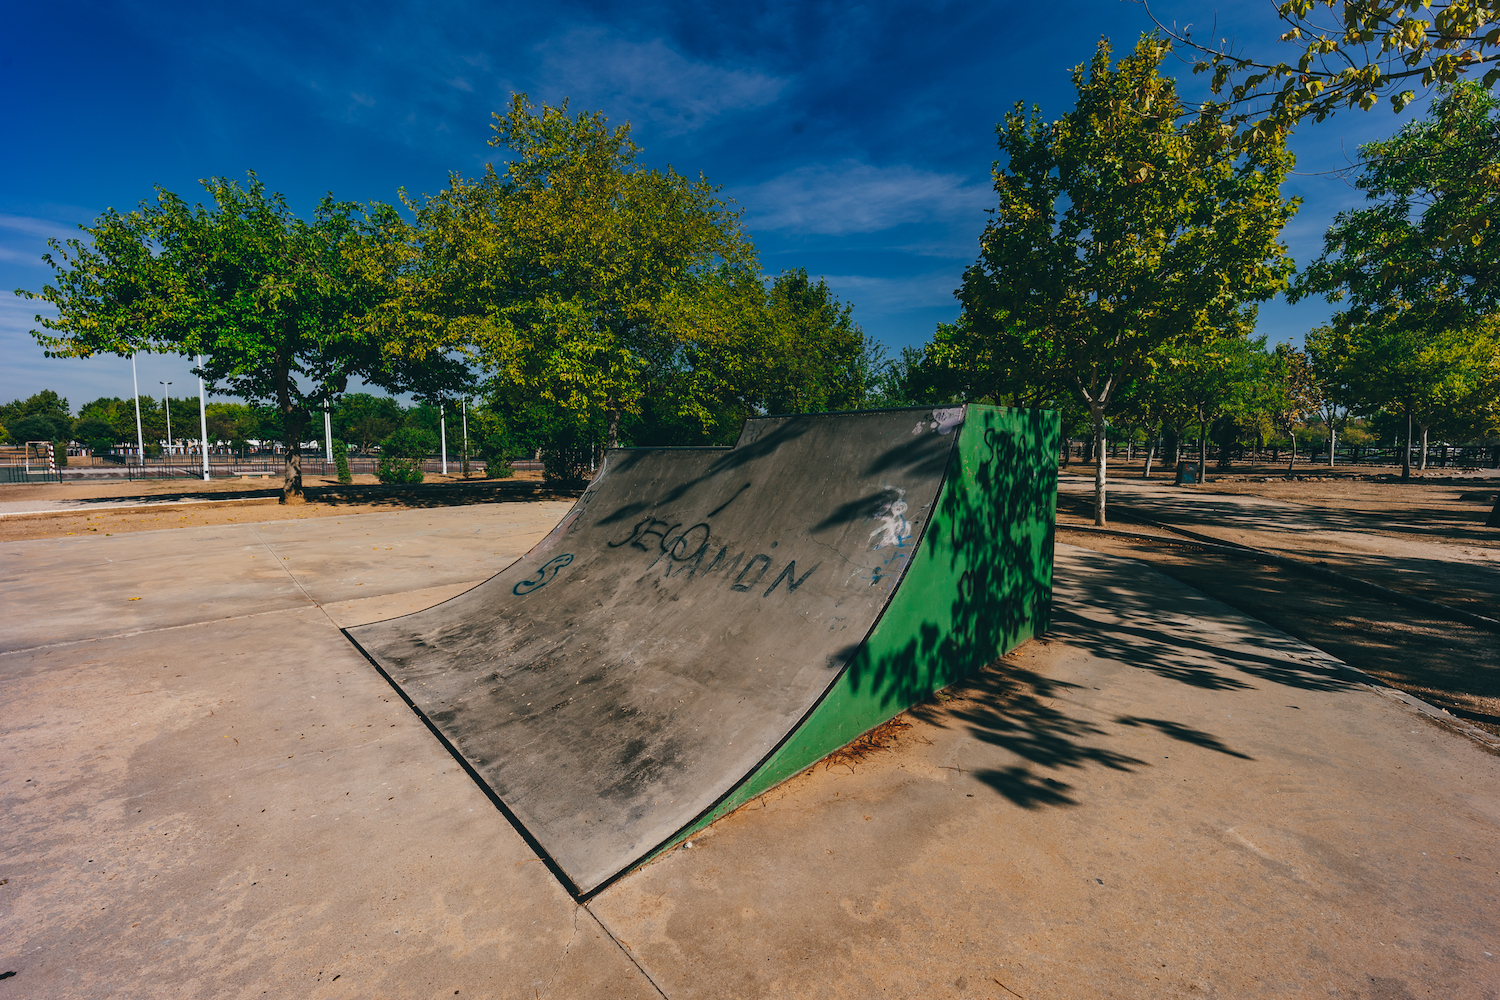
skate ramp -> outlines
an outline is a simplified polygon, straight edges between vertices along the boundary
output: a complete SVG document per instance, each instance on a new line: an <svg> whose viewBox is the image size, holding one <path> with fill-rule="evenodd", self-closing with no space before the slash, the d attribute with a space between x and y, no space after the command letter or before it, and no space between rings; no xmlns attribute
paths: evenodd
<svg viewBox="0 0 1500 1000"><path fill-rule="evenodd" d="M733 449L613 449L575 507L530 554L467 593L416 614L345 630L492 795L575 896L586 897L635 864L1046 627L1050 596L1058 431L1055 414L967 406L750 419Z"/></svg>

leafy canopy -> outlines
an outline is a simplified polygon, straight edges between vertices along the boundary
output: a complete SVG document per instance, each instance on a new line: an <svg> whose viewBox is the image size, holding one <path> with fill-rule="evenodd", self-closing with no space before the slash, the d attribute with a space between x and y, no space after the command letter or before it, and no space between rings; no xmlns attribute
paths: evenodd
<svg viewBox="0 0 1500 1000"><path fill-rule="evenodd" d="M1181 337L1204 336L1232 324L1243 301L1266 298L1284 285L1292 268L1278 235L1296 205L1281 198L1278 187L1292 159L1280 143L1266 143L1241 156L1229 147L1230 127L1218 107L1183 122L1174 83L1158 73L1168 46L1149 34L1114 68L1105 40L1089 65L1073 71L1079 99L1073 111L1052 123L1018 105L997 130L1005 162L994 170L999 204L982 237L980 258L966 271L960 295L976 335L1003 345L1031 375L1071 385L1091 407L1105 407L1122 384L1148 367L1154 350Z"/></svg>
<svg viewBox="0 0 1500 1000"><path fill-rule="evenodd" d="M1211 92L1228 97L1248 126L1241 139L1253 140L1287 130L1304 118L1320 121L1345 108L1372 109L1383 96L1398 113L1417 96L1413 87L1455 83L1467 75L1483 73L1481 88L1487 89L1500 80L1500 0L1425 0L1415 3L1392 0L1282 0L1275 8L1286 29L1279 39L1301 50L1292 61L1261 61L1234 52L1225 39L1215 45L1196 42L1189 31L1172 32L1151 16L1172 39L1202 54L1193 70L1211 74Z"/></svg>
<svg viewBox="0 0 1500 1000"><path fill-rule="evenodd" d="M675 377L714 297L704 294L719 283L754 280L754 255L734 212L707 181L642 166L627 125L611 129L601 113L568 114L567 106L535 108L519 94L506 115L496 115L492 145L508 149L512 157L503 175L491 167L474 181L453 175L448 190L415 202L417 264L405 278L409 314L442 331L446 343L466 348L494 372L499 388L585 414L603 411L615 429L622 413L637 413L647 392L680 390ZM679 401L688 410L696 405L690 394Z"/></svg>
<svg viewBox="0 0 1500 1000"><path fill-rule="evenodd" d="M1372 205L1338 214L1325 237L1323 254L1298 279L1292 297L1322 292L1335 302L1347 298L1357 306L1376 309L1394 298L1415 301L1446 298L1481 312L1500 304L1500 99L1473 83L1444 88L1427 118L1407 124L1394 137L1361 146L1365 166L1357 182Z"/></svg>
<svg viewBox="0 0 1500 1000"><path fill-rule="evenodd" d="M52 241L44 259L54 270L53 282L37 293L21 290L17 294L54 305L58 318L37 317L36 339L53 357L86 357L99 353L161 352L204 357L198 369L210 389L273 404L280 413L288 448L287 498L300 497L300 442L310 411L343 391L354 375L395 392L463 383L463 367L380 333L372 320L388 295L380 262L403 224L390 207L377 205L367 209L324 196L310 221L295 217L280 194L271 194L252 172L246 187L223 177L202 182L213 204L192 206L174 193L158 187L155 199L124 215L110 209L91 226L80 226L88 240Z"/></svg>

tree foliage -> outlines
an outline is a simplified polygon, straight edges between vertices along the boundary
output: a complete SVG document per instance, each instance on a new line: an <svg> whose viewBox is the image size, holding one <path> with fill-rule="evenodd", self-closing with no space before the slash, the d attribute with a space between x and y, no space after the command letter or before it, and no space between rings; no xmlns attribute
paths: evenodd
<svg viewBox="0 0 1500 1000"><path fill-rule="evenodd" d="M1287 29L1279 40L1301 50L1293 61L1261 61L1233 51L1225 39L1216 45L1196 42L1189 31L1174 32L1157 22L1174 40L1202 55L1193 70L1210 73L1212 93L1228 97L1248 126L1242 138L1252 140L1289 129L1304 118L1319 122L1341 109L1356 107L1368 110L1385 97L1395 111L1402 111L1417 95L1413 88L1456 83L1467 75L1483 73L1481 85L1486 90L1500 79L1500 0L1443 0L1415 3L1392 0L1280 0L1275 10Z"/></svg>
<svg viewBox="0 0 1500 1000"><path fill-rule="evenodd" d="M976 338L995 345L994 355L1016 357L1032 379L1069 386L1089 408L1096 437L1095 522L1104 521L1105 485L1103 439L1106 415L1120 389L1146 370L1159 347L1182 338L1205 337L1234 323L1243 302L1268 297L1284 285L1292 268L1278 235L1296 207L1280 197L1279 185L1292 160L1278 137L1237 154L1229 143L1233 129L1223 107L1209 106L1186 120L1173 81L1158 72L1169 47L1154 35L1145 35L1131 53L1112 66L1110 44L1103 40L1090 64L1073 70L1079 99L1073 111L1053 122L1018 105L997 129L1005 161L994 169L998 206L982 237L980 258L966 271L960 295Z"/></svg>
<svg viewBox="0 0 1500 1000"><path fill-rule="evenodd" d="M223 391L277 407L288 449L284 502L301 500L300 445L314 410L343 391L352 375L397 392L434 383L461 385L465 371L435 353L377 333L372 320L388 296L380 261L402 223L388 206L365 208L324 197L309 222L299 218L251 172L247 186L219 177L202 182L213 204L194 206L160 187L154 199L123 215L110 209L91 226L80 226L88 240L52 241L44 259L54 270L53 282L38 293L18 291L27 298L47 301L57 309L57 319L38 316L34 335L51 356L72 357L152 351L203 357L197 369L211 391Z"/></svg>
<svg viewBox="0 0 1500 1000"><path fill-rule="evenodd" d="M517 94L507 115L496 115L491 145L507 149L512 157L503 174L490 167L476 180L454 175L446 191L414 202L416 264L404 275L405 313L440 333L444 343L468 349L493 371L501 387L580 413L603 412L613 444L622 414L638 412L644 396L659 386L669 389L707 300L704 290L718 282L753 280L753 253L734 212L707 181L641 165L627 125L611 128L600 113L569 114L566 106L537 108ZM680 403L690 410L696 402L688 395Z"/></svg>
<svg viewBox="0 0 1500 1000"><path fill-rule="evenodd" d="M1500 303L1500 123L1500 100L1472 84L1444 89L1428 118L1405 125L1396 136L1360 147L1366 165L1356 183L1373 205L1339 213L1325 236L1323 254L1298 278L1292 298L1318 293L1370 309L1398 298L1410 301L1441 299L1482 312Z"/></svg>

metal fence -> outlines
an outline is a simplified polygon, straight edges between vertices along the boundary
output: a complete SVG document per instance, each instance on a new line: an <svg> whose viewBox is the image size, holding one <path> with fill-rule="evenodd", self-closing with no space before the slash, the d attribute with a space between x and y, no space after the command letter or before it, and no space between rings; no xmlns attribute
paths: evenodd
<svg viewBox="0 0 1500 1000"><path fill-rule="evenodd" d="M285 471L285 456L266 453L241 459L210 455L209 478L250 477L282 477ZM122 458L116 463L129 479L202 479L201 459L196 463L175 460L149 459L143 464L132 459L128 461ZM301 462L303 476L334 477L338 474L337 463L304 455ZM351 475L377 475L379 457L349 456L348 463ZM544 471L543 462L517 459L511 463L513 469L520 471ZM422 462L422 471L437 474L442 472L443 464L440 457L429 457ZM487 469L486 462L470 459L470 474L484 475ZM462 470L462 462L450 456L447 465L449 475L459 475Z"/></svg>

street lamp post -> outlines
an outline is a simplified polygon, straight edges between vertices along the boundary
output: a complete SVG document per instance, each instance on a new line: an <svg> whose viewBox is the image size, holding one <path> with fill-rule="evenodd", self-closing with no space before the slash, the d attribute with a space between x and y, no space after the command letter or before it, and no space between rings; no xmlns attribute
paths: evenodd
<svg viewBox="0 0 1500 1000"><path fill-rule="evenodd" d="M170 455L172 447L172 436L170 420L170 405L168 391L168 387L173 383L170 381L164 381L159 380L159 384L163 385L164 399L164 408L166 412L167 436L166 440L167 450L167 454Z"/></svg>
<svg viewBox="0 0 1500 1000"><path fill-rule="evenodd" d="M445 414L444 405L440 400L439 404L440 422L441 454L441 467L442 473L445 477L448 472L445 420Z"/></svg>
<svg viewBox="0 0 1500 1000"><path fill-rule="evenodd" d="M132 352L132 371L135 411L138 442L138 464L144 466L144 451L142 425L140 410L138 381L135 354Z"/></svg>
<svg viewBox="0 0 1500 1000"><path fill-rule="evenodd" d="M325 462L330 463L334 462L333 455L331 429L331 420L330 405L326 396L323 401L323 417L325 436Z"/></svg>
<svg viewBox="0 0 1500 1000"><path fill-rule="evenodd" d="M210 481L210 469L208 451L208 432L206 424L206 397L201 373L198 378L200 401L200 420L202 471L202 479L206 482ZM200 374L203 366L203 360L200 354L197 359Z"/></svg>

